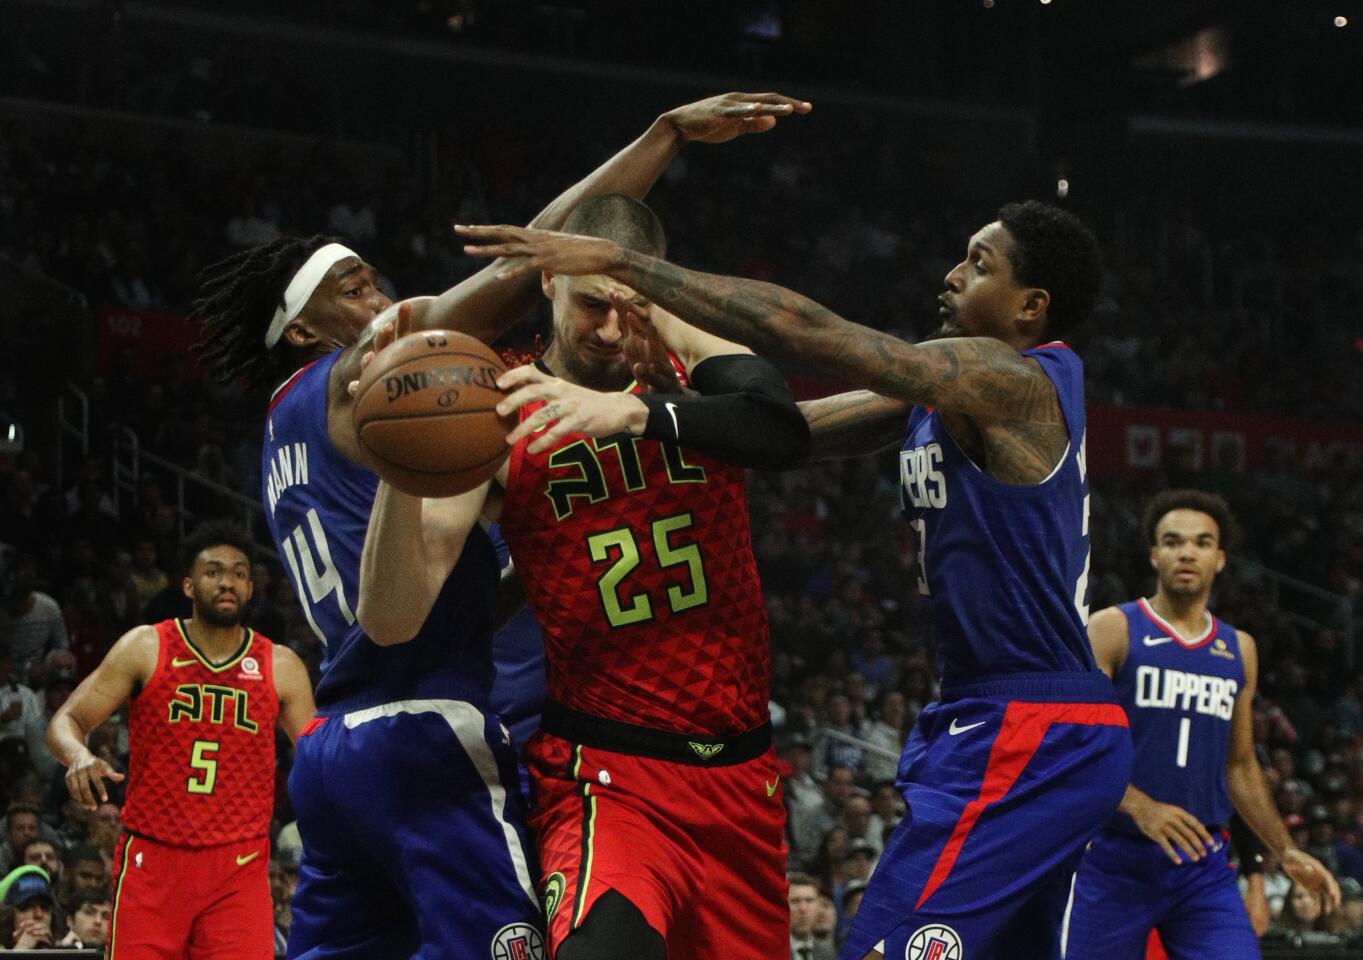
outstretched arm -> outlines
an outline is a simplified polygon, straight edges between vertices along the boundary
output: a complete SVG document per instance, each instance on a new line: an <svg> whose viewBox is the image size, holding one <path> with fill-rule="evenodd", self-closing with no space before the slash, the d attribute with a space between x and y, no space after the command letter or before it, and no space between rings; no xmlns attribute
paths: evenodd
<svg viewBox="0 0 1363 960"><path fill-rule="evenodd" d="M944 339L916 345L846 320L809 298L770 283L692 271L660 259L621 249L611 241L507 226L459 227L461 233L477 243L465 247L470 254L492 257L523 257L522 261L503 268L498 275L511 282L532 270L571 275L606 273L700 329L772 358L801 361L834 379L892 398L963 415L978 423L1020 421L1055 423L1063 421L1054 387L1040 367L1003 342L989 337Z"/></svg>
<svg viewBox="0 0 1363 960"><path fill-rule="evenodd" d="M810 461L849 458L874 454L898 446L905 437L907 416L912 406L910 402L881 396L865 390L845 393L798 403L798 407L810 426Z"/></svg>
<svg viewBox="0 0 1363 960"><path fill-rule="evenodd" d="M528 225L536 229L559 230L573 209L586 198L618 192L641 200L688 142L722 143L744 134L770 131L781 117L810 112L811 104L775 93L728 93L678 107L659 116L644 134L550 202ZM529 275L513 283L498 282L497 275L506 264L494 262L437 297L427 313L416 318L421 329L456 329L490 343L517 321L541 296L538 278Z"/></svg>

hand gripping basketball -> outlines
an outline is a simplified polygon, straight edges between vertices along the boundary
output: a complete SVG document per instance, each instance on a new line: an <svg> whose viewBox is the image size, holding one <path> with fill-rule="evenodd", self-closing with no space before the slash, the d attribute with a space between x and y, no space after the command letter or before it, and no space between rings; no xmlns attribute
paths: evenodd
<svg viewBox="0 0 1363 960"><path fill-rule="evenodd" d="M508 451L505 439L514 421L495 412L502 395L495 381L505 370L501 360L485 344L467 335L451 331L425 331L400 335L407 314L400 308L396 319L377 330L373 350L363 357L361 378L349 385L357 439L377 474L402 492L425 497L449 497L468 491L489 479L500 466Z"/></svg>

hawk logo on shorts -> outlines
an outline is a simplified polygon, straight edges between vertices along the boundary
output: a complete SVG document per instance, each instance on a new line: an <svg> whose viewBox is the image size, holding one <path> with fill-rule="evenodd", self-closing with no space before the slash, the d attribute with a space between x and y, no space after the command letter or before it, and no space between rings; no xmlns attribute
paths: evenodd
<svg viewBox="0 0 1363 960"><path fill-rule="evenodd" d="M522 923L513 923L505 926L496 933L491 944L491 960L544 960L545 954L543 937L538 930L528 924Z"/></svg>
<svg viewBox="0 0 1363 960"><path fill-rule="evenodd" d="M562 872L554 872L545 880L542 896L546 923L551 921L562 900L567 880Z"/></svg>
<svg viewBox="0 0 1363 960"><path fill-rule="evenodd" d="M911 935L906 946L905 956L906 960L964 960L963 948L959 937L953 929L944 925L932 924L921 928Z"/></svg>
<svg viewBox="0 0 1363 960"><path fill-rule="evenodd" d="M688 741L688 744L695 753L702 759L708 761L720 753L725 747L724 743L708 744Z"/></svg>

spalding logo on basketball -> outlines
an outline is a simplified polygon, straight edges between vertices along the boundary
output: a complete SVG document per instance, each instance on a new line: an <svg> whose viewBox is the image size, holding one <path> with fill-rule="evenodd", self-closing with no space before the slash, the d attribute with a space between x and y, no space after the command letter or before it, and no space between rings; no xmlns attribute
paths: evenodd
<svg viewBox="0 0 1363 960"><path fill-rule="evenodd" d="M544 940L540 932L532 926L522 923L513 923L505 926L499 930L493 938L491 945L491 957L495 960L544 960L545 956Z"/></svg>
<svg viewBox="0 0 1363 960"><path fill-rule="evenodd" d="M964 960L963 948L959 937L953 929L944 925L932 924L921 928L911 935L907 944L905 954L906 960Z"/></svg>

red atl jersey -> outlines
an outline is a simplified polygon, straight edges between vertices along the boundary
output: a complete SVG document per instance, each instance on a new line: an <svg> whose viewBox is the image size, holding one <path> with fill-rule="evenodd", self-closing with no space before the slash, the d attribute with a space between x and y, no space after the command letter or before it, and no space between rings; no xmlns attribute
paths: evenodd
<svg viewBox="0 0 1363 960"><path fill-rule="evenodd" d="M552 451L531 455L526 450L535 435L512 448L501 527L545 636L548 696L573 709L604 718L664 730L722 736L753 729L768 720L770 657L767 620L751 543L743 471L676 445L624 435L592 440L576 434L564 437ZM544 404L532 402L519 410L522 420Z"/></svg>
<svg viewBox="0 0 1363 960"><path fill-rule="evenodd" d="M129 782L121 820L130 831L169 844L198 848L267 836L273 808L275 772L275 724L280 705L273 681L272 642L247 628L241 648L222 666L212 666L192 645L180 620L168 620L155 625L160 643L156 670L132 700L129 712Z"/></svg>

